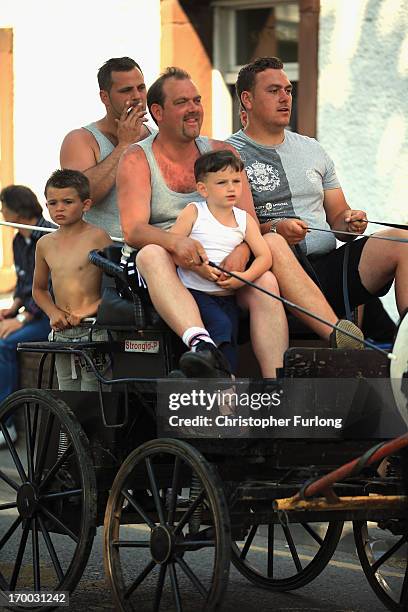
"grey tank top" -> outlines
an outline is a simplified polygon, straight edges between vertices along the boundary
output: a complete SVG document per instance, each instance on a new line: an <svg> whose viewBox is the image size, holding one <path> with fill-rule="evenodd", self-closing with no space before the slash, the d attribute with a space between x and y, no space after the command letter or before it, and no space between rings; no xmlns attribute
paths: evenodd
<svg viewBox="0 0 408 612"><path fill-rule="evenodd" d="M143 150L145 154L150 168L151 178L151 213L149 222L150 224L165 230L169 229L174 223L182 209L189 203L195 201L202 201L203 199L197 191L186 193L181 193L173 191L166 185L159 167L154 156L152 149L152 145L157 134L156 133L137 143ZM194 140L201 154L211 150L210 140L206 137L200 136Z"/></svg>
<svg viewBox="0 0 408 612"><path fill-rule="evenodd" d="M117 206L117 201L116 186L113 186L104 198L87 212L85 213L84 217L86 221L104 229L110 236L120 237L122 233L119 214ZM100 161L102 161L111 154L115 147L109 139L96 127L95 122L83 127L93 135L100 149ZM152 127L145 125L149 132L154 133Z"/></svg>

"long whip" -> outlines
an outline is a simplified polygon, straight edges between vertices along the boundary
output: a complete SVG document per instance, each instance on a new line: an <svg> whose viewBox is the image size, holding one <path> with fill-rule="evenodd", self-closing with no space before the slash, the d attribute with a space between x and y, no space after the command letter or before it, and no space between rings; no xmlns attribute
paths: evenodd
<svg viewBox="0 0 408 612"><path fill-rule="evenodd" d="M17 229L27 229L44 233L51 233L57 230L59 227L43 227L26 224L7 222L0 219L0 225ZM122 237L118 237L110 236L111 239L116 242L124 242Z"/></svg>
<svg viewBox="0 0 408 612"><path fill-rule="evenodd" d="M316 320L330 327L334 330L337 330L353 339L363 343L370 348L384 355L391 360L396 360L397 358L395 354L386 351L380 348L373 343L365 339L360 338L351 332L344 330L336 324L331 323L307 309L292 302L267 290L253 282L248 280L233 272L226 269L209 260L208 264L229 276L233 277L247 285L254 288L271 297L278 300L289 307L299 311Z"/></svg>

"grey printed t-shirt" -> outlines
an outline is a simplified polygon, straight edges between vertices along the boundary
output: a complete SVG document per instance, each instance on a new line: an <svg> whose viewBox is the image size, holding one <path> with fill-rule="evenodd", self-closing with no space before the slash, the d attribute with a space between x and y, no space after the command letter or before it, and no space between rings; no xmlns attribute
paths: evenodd
<svg viewBox="0 0 408 612"><path fill-rule="evenodd" d="M297 216L304 220L311 226L329 229L323 204L324 191L340 187L333 162L318 142L314 139L285 130L285 139L280 145L267 146L257 143L240 130L227 139L238 151L244 163L254 201L256 212L261 221L288 216ZM308 255L318 255L327 253L336 248L336 241L333 234L310 231L301 245Z"/></svg>

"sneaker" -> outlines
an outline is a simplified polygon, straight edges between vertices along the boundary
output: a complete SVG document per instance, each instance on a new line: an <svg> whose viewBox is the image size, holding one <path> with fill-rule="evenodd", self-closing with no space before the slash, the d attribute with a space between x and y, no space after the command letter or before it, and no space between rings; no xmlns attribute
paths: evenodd
<svg viewBox="0 0 408 612"><path fill-rule="evenodd" d="M179 364L182 372L189 378L230 378L231 374L228 362L222 352L213 344L205 341L201 341L194 347L194 351L191 350L186 352L181 356Z"/></svg>
<svg viewBox="0 0 408 612"><path fill-rule="evenodd" d="M340 329L334 329L330 335L329 340L329 344L331 348L346 349L357 349L361 350L365 347L363 342L364 338L363 332L352 322L346 319L342 319L337 322L337 325ZM353 338L341 332L341 329L352 334L356 337Z"/></svg>
<svg viewBox="0 0 408 612"><path fill-rule="evenodd" d="M13 443L17 440L17 432L14 424L7 426L7 430ZM7 445L3 432L0 429L0 449L6 447Z"/></svg>

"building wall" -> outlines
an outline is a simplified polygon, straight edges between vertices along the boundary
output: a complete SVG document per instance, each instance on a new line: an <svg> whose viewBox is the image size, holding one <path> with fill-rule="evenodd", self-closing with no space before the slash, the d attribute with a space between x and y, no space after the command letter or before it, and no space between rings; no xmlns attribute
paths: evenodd
<svg viewBox="0 0 408 612"><path fill-rule="evenodd" d="M341 182L350 206L367 210L369 219L408 223L407 192L408 188L408 3L404 0L353 0L348 2L335 0L321 0L319 40L318 121L318 139L334 159ZM374 231L377 226L369 226L369 231ZM392 303L387 299L387 308Z"/></svg>
<svg viewBox="0 0 408 612"><path fill-rule="evenodd" d="M42 192L45 180L53 170L59 167L59 149L64 135L70 130L102 117L105 109L99 99L96 71L109 57L129 55L141 64L148 85L156 78L160 68L160 0L119 0L112 2L101 0L97 3L77 0L64 1L46 0L1 0L0 28L12 28L14 37L14 153L15 161L14 182L28 184L43 202Z"/></svg>

